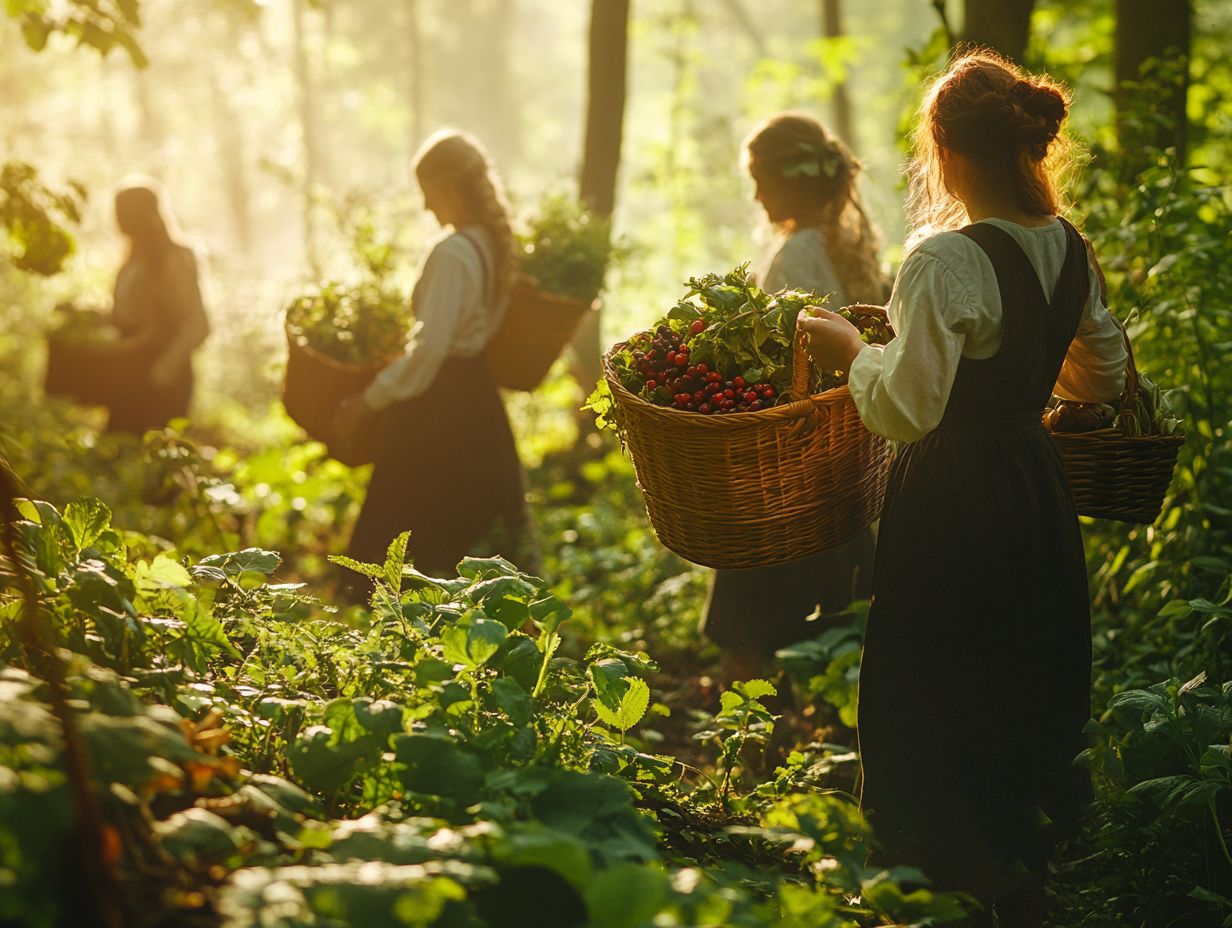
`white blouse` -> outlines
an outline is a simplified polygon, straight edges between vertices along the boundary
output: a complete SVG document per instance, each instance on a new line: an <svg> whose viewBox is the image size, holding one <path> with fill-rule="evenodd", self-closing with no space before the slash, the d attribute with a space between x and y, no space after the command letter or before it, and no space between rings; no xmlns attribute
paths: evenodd
<svg viewBox="0 0 1232 928"><path fill-rule="evenodd" d="M827 306L835 309L848 303L826 250L822 234L816 228L802 228L784 239L776 239L776 247L772 247L754 270L753 277L761 289L771 293L787 287L813 290L821 294L832 294Z"/></svg>
<svg viewBox="0 0 1232 928"><path fill-rule="evenodd" d="M850 370L849 385L862 420L871 431L904 443L918 440L937 427L945 411L961 357L984 360L1000 350L1002 310L996 274L989 258L974 241L955 231L947 231L921 242L902 263L887 309L897 335L886 347L867 346L860 350ZM1123 338L1101 297L1097 272L1088 258L1089 296L1053 392L1062 398L1092 402L1113 402L1123 389L1127 358ZM1041 227L1028 227L1000 219L984 219L1009 233L1023 249L1039 277L1045 293L1052 294L1060 275L1067 249L1067 236L1059 220Z"/></svg>
<svg viewBox="0 0 1232 928"><path fill-rule="evenodd" d="M447 357L474 357L483 351L499 326L507 303L507 294L500 294L485 302L485 285L490 289L492 244L488 232L480 226L467 227L470 239L456 231L439 238L423 260L412 296L412 306L416 319L405 354L385 367L364 392L365 402L376 411L398 401L414 398L427 391ZM482 260L473 243L476 239L486 253Z"/></svg>

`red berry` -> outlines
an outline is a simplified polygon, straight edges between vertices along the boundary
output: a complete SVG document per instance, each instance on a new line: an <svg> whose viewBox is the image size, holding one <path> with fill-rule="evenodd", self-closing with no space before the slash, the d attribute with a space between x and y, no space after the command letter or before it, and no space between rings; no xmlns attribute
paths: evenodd
<svg viewBox="0 0 1232 928"><path fill-rule="evenodd" d="M743 398L745 402L750 403L758 399L757 393L753 390L749 390L743 393Z"/></svg>
<svg viewBox="0 0 1232 928"><path fill-rule="evenodd" d="M708 366L703 362L699 362L696 366L697 373L700 375L706 375L709 370Z"/></svg>
<svg viewBox="0 0 1232 928"><path fill-rule="evenodd" d="M736 394L735 390L729 387L723 391L723 395L729 400L734 400Z"/></svg>
<svg viewBox="0 0 1232 928"><path fill-rule="evenodd" d="M693 393L692 397L694 401L699 403L703 401L705 397L705 392L698 390Z"/></svg>
<svg viewBox="0 0 1232 928"><path fill-rule="evenodd" d="M709 371L706 375L707 380L716 384L721 383L722 379L722 375L716 371Z"/></svg>
<svg viewBox="0 0 1232 928"><path fill-rule="evenodd" d="M682 406L690 402L691 398L691 395L687 393L678 393L674 398L675 403Z"/></svg>
<svg viewBox="0 0 1232 928"><path fill-rule="evenodd" d="M733 378L733 383L735 387L739 389L743 389L746 385L746 381L743 377L739 375Z"/></svg>
<svg viewBox="0 0 1232 928"><path fill-rule="evenodd" d="M705 322L700 319L693 321L690 327L690 332L693 334L697 334L704 330L705 326Z"/></svg>
<svg viewBox="0 0 1232 928"><path fill-rule="evenodd" d="M676 358L676 352L673 350L669 350L666 355L666 359L669 364L675 363Z"/></svg>
<svg viewBox="0 0 1232 928"><path fill-rule="evenodd" d="M759 400L755 400L749 403L749 411L757 411L763 408L763 403Z"/></svg>
<svg viewBox="0 0 1232 928"><path fill-rule="evenodd" d="M654 379L648 379L645 385L647 389L652 390L656 389L657 385L657 381Z"/></svg>
<svg viewBox="0 0 1232 928"><path fill-rule="evenodd" d="M699 406L698 411L703 414L710 414L713 408L710 403L703 403Z"/></svg>
<svg viewBox="0 0 1232 928"><path fill-rule="evenodd" d="M675 354L674 363L677 367L686 367L688 364L688 359L687 355L682 348L680 353Z"/></svg>
<svg viewBox="0 0 1232 928"><path fill-rule="evenodd" d="M762 397L769 399L774 397L776 394L775 388L770 385L765 385L761 391Z"/></svg>

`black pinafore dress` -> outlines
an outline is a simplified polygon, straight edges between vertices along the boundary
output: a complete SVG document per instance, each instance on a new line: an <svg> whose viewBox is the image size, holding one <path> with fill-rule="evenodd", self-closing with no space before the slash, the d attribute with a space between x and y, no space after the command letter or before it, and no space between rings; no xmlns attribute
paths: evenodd
<svg viewBox="0 0 1232 928"><path fill-rule="evenodd" d="M1041 810L1054 820L1070 819L1090 792L1087 778L1071 764L1084 745L1082 731L1090 713L1090 612L1082 540L1069 487L1053 442L1039 422L1090 294L1084 242L1065 220L1068 253L1050 301L1030 260L1008 232L982 222L960 230L984 250L996 271L1003 314L1002 347L989 359L962 358L944 417L936 430L900 450L891 473L874 566L873 593L859 684L859 738L864 773L862 801L888 862L918 864L939 887L997 895L1024 873L1040 873L1051 850Z"/></svg>
<svg viewBox="0 0 1232 928"><path fill-rule="evenodd" d="M417 569L432 576L452 576L459 561L466 556L502 555L527 572L538 571L536 545L526 500L525 477L502 400L482 352L474 357L448 356L428 389L419 396L393 404L381 413L376 425L382 433L367 494L352 536L349 554L359 560L381 563L391 539L409 529L408 556ZM463 231L480 256L485 271L485 294L491 278L485 250Z"/></svg>

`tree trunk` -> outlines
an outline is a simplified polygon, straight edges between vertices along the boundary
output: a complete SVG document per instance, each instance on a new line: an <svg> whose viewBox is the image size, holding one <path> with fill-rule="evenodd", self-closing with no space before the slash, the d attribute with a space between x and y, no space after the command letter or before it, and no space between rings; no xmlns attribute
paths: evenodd
<svg viewBox="0 0 1232 928"><path fill-rule="evenodd" d="M294 67L299 96L303 165L301 199L305 257L314 275L319 271L319 258L317 250L317 238L315 201L315 191L319 174L318 140L315 116L315 100L306 45L304 14L305 0L292 0Z"/></svg>
<svg viewBox="0 0 1232 928"><path fill-rule="evenodd" d="M1036 0L964 0L964 25L961 39L965 43L991 47L1013 61L1021 63L1025 54L1030 32L1030 18Z"/></svg>
<svg viewBox="0 0 1232 928"><path fill-rule="evenodd" d="M1178 164L1185 163L1188 121L1186 113L1192 24L1192 0L1116 0L1115 67L1118 139L1127 157L1128 179L1150 164L1156 151L1175 146ZM1152 61L1160 63L1159 70L1148 70L1148 78L1140 87L1126 86L1141 81L1143 66Z"/></svg>
<svg viewBox="0 0 1232 928"><path fill-rule="evenodd" d="M579 183L579 197L597 216L610 217L614 211L617 177L621 151L626 92L630 0L592 0L589 34L588 101L584 151ZM591 313L574 339L575 373L586 390L601 376L601 355L599 313Z"/></svg>
<svg viewBox="0 0 1232 928"><path fill-rule="evenodd" d="M832 99L835 132L853 152L857 148L846 81L844 79L835 86ZM837 39L844 35L842 24L841 0L822 0L822 34L827 39Z"/></svg>

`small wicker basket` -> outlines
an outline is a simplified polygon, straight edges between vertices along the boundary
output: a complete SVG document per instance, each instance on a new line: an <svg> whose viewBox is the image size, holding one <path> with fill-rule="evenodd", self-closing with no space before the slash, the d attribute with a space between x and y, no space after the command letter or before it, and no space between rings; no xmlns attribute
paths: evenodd
<svg viewBox="0 0 1232 928"><path fill-rule="evenodd" d="M288 331L288 359L283 388L283 402L289 416L307 432L310 437L327 445L332 456L350 466L370 463L376 454L375 434L362 435L353 447L344 447L332 439L334 416L342 400L366 388L388 361L363 366L344 363L323 354L305 343Z"/></svg>
<svg viewBox="0 0 1232 928"><path fill-rule="evenodd" d="M514 282L505 316L497 333L491 340L485 356L494 380L498 386L512 390L533 391L542 383L556 359L570 342L587 313L597 310L597 300L590 303L543 291L532 277L522 274Z"/></svg>
<svg viewBox="0 0 1232 928"><path fill-rule="evenodd" d="M709 567L727 569L763 567L794 560L843 543L861 532L878 517L883 503L891 454L890 443L865 428L846 385L808 396L808 358L800 338L794 345L792 399L769 410L718 416L681 411L649 404L623 387L611 366L611 358L624 344L615 345L604 357L604 373L615 402L615 420L633 461L649 517L662 544L688 560Z"/></svg>
<svg viewBox="0 0 1232 928"><path fill-rule="evenodd" d="M1175 466L1179 450L1185 439L1182 434L1130 436L1113 427L1083 432L1051 432L1073 493L1078 515L1150 525L1158 518ZM1122 413L1132 409L1139 383L1132 345L1120 322L1128 354L1126 382L1120 403Z"/></svg>

